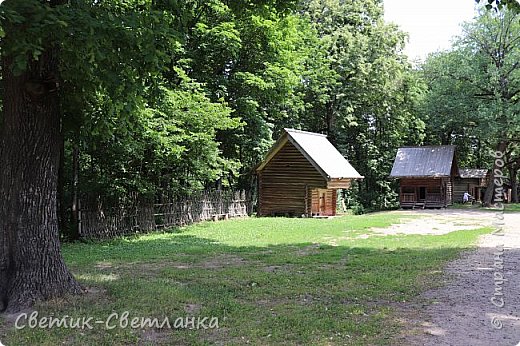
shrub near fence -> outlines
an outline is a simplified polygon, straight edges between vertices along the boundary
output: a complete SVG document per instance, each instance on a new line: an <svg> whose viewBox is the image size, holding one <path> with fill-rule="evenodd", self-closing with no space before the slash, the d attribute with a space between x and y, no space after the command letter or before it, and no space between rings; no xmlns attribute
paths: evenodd
<svg viewBox="0 0 520 346"><path fill-rule="evenodd" d="M109 238L117 236L154 231L159 229L177 226L182 226L193 223L212 219L242 217L250 215L252 211L253 200L251 195L245 191L228 191L214 190L197 193L187 196L176 197L164 203L136 202L131 205L113 207L109 208L100 207L101 203L84 203L79 212L79 236L84 239Z"/></svg>

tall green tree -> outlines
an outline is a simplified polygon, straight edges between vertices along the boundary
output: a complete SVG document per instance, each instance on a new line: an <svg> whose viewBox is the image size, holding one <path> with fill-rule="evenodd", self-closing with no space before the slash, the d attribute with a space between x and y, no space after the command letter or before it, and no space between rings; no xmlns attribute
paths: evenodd
<svg viewBox="0 0 520 346"><path fill-rule="evenodd" d="M502 168L492 163L493 159L489 153L491 150L515 156L516 150L512 150L520 134L519 100L520 96L520 21L517 13L503 8L497 11L485 11L473 22L467 24L463 34L451 51L433 55L427 60L423 68L430 89L425 99L424 110L428 117L427 121L431 138L447 144L458 144L461 148L463 163L481 165L490 164L493 174ZM516 157L510 157L505 172L509 171L511 180L516 185L518 171L509 169L516 161ZM485 197L485 203L489 204L493 196L494 184L491 178Z"/></svg>
<svg viewBox="0 0 520 346"><path fill-rule="evenodd" d="M31 305L36 301L81 291L81 287L67 270L60 252L56 204L59 165L63 142L62 130L68 123L98 120L97 131L104 132L108 136L115 128L128 126L134 110L142 108L145 102L141 96L147 78L158 73L166 57L160 47L175 46L176 34L170 28L172 15L153 9L151 2L120 2L104 3L29 0L21 2L7 0L1 4L1 25L4 36L1 41L3 93L3 120L0 137L0 193L2 200L0 207L0 309L14 311ZM85 111L98 98L111 98L105 114L89 114ZM78 108L70 107L77 102ZM62 116L68 110L67 117Z"/></svg>
<svg viewBox="0 0 520 346"><path fill-rule="evenodd" d="M193 26L185 47L184 63L190 77L202 83L213 101L224 100L234 111L234 115L242 120L244 126L229 131L220 131L218 136L223 153L226 157L240 161L242 165L240 178L236 183L243 186L252 186L253 168L259 162L272 143L272 133L277 131L277 124L288 125L297 115L302 106L297 90L302 72L300 52L303 48L303 41L299 31L303 26L298 16L290 11L293 2L279 2L273 1L264 3L260 6L247 5L238 7L234 2L214 1L207 5L199 12L198 21Z"/></svg>
<svg viewBox="0 0 520 346"><path fill-rule="evenodd" d="M517 13L520 13L520 3L516 0L475 0L475 2L482 4L486 9L491 10L501 10L507 7L508 9Z"/></svg>
<svg viewBox="0 0 520 346"><path fill-rule="evenodd" d="M39 299L80 292L81 288L66 267L60 252L56 206L57 178L61 143L60 134L60 102L58 93L59 75L59 42L52 40L47 22L63 27L56 19L56 7L65 4L60 0L55 0L48 3L7 1L3 3L3 21L2 26L4 33L2 40L3 121L0 137L0 160L2 167L0 174L0 195L2 199L0 206L0 309L16 310ZM31 40L32 32L37 30L45 31L46 35L38 40Z"/></svg>
<svg viewBox="0 0 520 346"><path fill-rule="evenodd" d="M364 205L375 209L392 207L395 203L394 183L387 180L396 149L403 144L420 143L423 123L416 115L415 109L423 87L403 53L405 35L394 26L384 23L382 1L348 2L333 0L310 0L304 2L304 14L318 35L316 53L309 57L311 68L305 78L307 85L304 91L307 108L303 117L307 128L328 134L329 138L366 178L358 187L358 196Z"/></svg>
<svg viewBox="0 0 520 346"><path fill-rule="evenodd" d="M0 193L3 198L0 208L0 309L17 310L40 300L81 291L80 287L65 267L59 250L57 213L58 171L63 173L62 205L68 188L76 198L80 189L122 198L130 192L148 194L198 190L226 173L230 179L242 165L252 166L251 153L257 159L270 142L271 122L291 94L298 75L291 66L290 54L296 44L291 37L298 37L293 19L288 18L291 2L271 0L229 1L203 1L199 0L158 2L152 0L96 2L80 0L60 1L27 0L22 2L7 0L1 5L3 99L4 103L0 142Z"/></svg>
<svg viewBox="0 0 520 346"><path fill-rule="evenodd" d="M428 86L428 91L420 107L420 114L427 126L425 143L433 145L457 145L458 158L460 167L483 167L487 162L488 144L484 141L483 133L486 129L479 116L481 100L474 97L478 92L474 85L469 84L463 76L467 75L473 66L461 64L461 60L466 59L467 52L454 50L454 51L431 54L424 65L420 69L420 74Z"/></svg>
<svg viewBox="0 0 520 346"><path fill-rule="evenodd" d="M497 12L486 12L473 24L468 25L461 45L476 52L473 63L476 68L467 78L478 88L478 92L474 96L483 100L484 118L489 130L488 135L489 140L497 151L506 152L511 144L520 137L520 119L519 115L520 83L520 27L519 14L504 9ZM494 192L494 179L491 179L485 197L485 203L490 204ZM494 175L500 168L495 161L492 171ZM516 184L513 189L517 189Z"/></svg>
<svg viewBox="0 0 520 346"><path fill-rule="evenodd" d="M240 163L224 159L221 155L216 136L217 131L238 127L240 123L237 118L231 118L231 109L224 104L211 102L202 90L200 84L187 80L174 89L161 87L156 93L154 102L138 112L130 129L114 130L111 136L107 137L102 134L93 134L93 129L84 125L81 130L81 160L79 190L84 194L104 202L108 206L127 203L129 196L137 194L144 198L151 199L158 197L186 193L205 188L208 182L213 182L222 176L224 172L237 171ZM67 173L70 182L72 172Z"/></svg>

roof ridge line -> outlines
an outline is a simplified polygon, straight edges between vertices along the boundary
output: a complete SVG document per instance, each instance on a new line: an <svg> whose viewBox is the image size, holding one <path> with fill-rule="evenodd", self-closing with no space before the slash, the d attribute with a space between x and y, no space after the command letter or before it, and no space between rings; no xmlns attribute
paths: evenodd
<svg viewBox="0 0 520 346"><path fill-rule="evenodd" d="M323 137L327 137L327 135L318 133L316 133L308 131L301 130L290 128L284 128L284 132L285 131L288 133L292 133L290 132L296 133L300 133L317 136Z"/></svg>

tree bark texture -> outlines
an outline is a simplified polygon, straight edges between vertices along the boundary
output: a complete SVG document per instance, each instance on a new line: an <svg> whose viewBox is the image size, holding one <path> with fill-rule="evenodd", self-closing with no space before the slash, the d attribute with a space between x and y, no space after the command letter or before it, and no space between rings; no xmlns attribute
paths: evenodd
<svg viewBox="0 0 520 346"><path fill-rule="evenodd" d="M70 234L71 239L75 240L79 239L79 190L78 192L79 184L79 170L80 166L79 157L79 147L76 143L73 144L72 155L73 177L72 188L73 192L72 199L71 213L72 213L71 218L72 222Z"/></svg>
<svg viewBox="0 0 520 346"><path fill-rule="evenodd" d="M58 59L58 50L54 47L50 47L43 52L38 61L32 61L21 75L16 76L11 72L12 58L8 56L2 57L3 91L3 125L0 132L0 311L14 312L32 305L38 301L81 292L81 287L68 270L61 254L58 229L57 198L58 170L62 143L60 133L60 104L57 89ZM6 40L14 40L17 28L13 26L6 30Z"/></svg>

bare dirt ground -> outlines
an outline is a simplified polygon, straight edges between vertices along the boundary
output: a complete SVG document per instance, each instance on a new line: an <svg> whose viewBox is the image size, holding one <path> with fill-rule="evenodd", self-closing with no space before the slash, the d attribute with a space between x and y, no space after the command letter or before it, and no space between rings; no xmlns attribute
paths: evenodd
<svg viewBox="0 0 520 346"><path fill-rule="evenodd" d="M422 216L418 219L413 219L397 224L391 226L387 228L372 228L371 231L377 234L391 235L404 234L440 235L462 230L471 230L481 227L492 226L494 219L494 213L490 212L482 212L471 210L443 210L417 210L411 211L404 210L392 212L405 216L407 215Z"/></svg>
<svg viewBox="0 0 520 346"><path fill-rule="evenodd" d="M504 231L482 237L476 250L464 253L460 258L450 263L445 269L442 286L424 293L414 302L402 308L402 321L405 329L398 340L400 345L507 346L520 345L520 213L506 213L502 222L500 214L489 212L449 210L434 211L401 211L400 213L414 213L424 215L424 218L417 219L374 232L388 234L442 234L463 229L474 229L478 227L491 226Z"/></svg>

